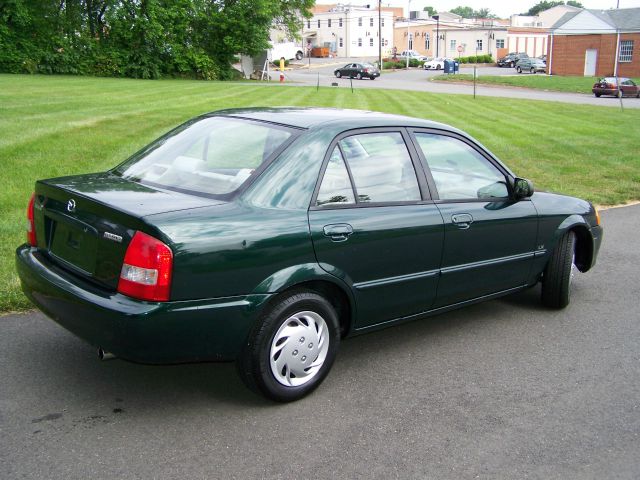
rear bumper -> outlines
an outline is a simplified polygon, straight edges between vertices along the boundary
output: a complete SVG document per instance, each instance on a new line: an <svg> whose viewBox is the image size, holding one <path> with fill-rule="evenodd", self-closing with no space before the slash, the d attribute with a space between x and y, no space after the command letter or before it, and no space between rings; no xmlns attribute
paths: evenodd
<svg viewBox="0 0 640 480"><path fill-rule="evenodd" d="M52 265L33 248L23 244L16 252L16 265L24 293L40 310L63 327L94 346L99 347L123 359L143 363L172 363L211 360L232 360L237 356L261 308L270 295L253 295L189 301L161 302L156 303L139 301L120 294L102 290Z"/></svg>

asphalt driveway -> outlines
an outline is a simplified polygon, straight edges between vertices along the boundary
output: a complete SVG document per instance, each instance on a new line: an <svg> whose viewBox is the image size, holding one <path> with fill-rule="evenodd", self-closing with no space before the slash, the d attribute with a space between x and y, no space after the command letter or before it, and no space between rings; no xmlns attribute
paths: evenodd
<svg viewBox="0 0 640 480"><path fill-rule="evenodd" d="M419 478L452 479L483 478L636 479L640 477L640 333L638 266L640 262L640 205L602 212L605 235L599 262L593 271L576 278L572 306L562 311L545 310L538 302L539 289L345 341L331 374L317 392L294 404L273 404L251 394L239 383L232 364L206 364L158 367L131 364L118 360L98 362L94 350L38 313L0 317L0 479L269 478Z"/></svg>
<svg viewBox="0 0 640 480"><path fill-rule="evenodd" d="M430 77L442 75L442 71L426 71L422 69L399 70L391 72L385 72L377 79L373 81L367 79L351 81L347 78L336 79L333 73L336 68L345 64L345 62L336 62L329 64L312 64L312 68L292 70L285 72L286 81L296 85L315 86L319 84L326 87L336 83L338 88L372 88L399 90L407 90L436 93L473 95L473 85L465 83L440 82L428 81ZM620 108L620 100L613 97L606 97L596 98L591 94L585 94L558 92L514 87L505 87L494 85L486 85L476 84L476 95L493 97L540 100L613 107ZM513 68L482 67L478 69L478 75L518 75ZM623 98L623 108L640 108L640 99L634 98ZM472 74L474 69L470 67L461 67L460 72ZM272 76L277 79L277 71Z"/></svg>

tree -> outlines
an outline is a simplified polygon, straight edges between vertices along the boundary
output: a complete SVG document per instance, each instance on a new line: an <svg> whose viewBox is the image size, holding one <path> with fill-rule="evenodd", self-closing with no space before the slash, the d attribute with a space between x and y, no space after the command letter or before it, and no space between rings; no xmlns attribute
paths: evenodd
<svg viewBox="0 0 640 480"><path fill-rule="evenodd" d="M496 18L495 14L491 14L489 8L482 8L478 10L474 10L473 8L467 6L465 7L459 6L449 11L462 17L471 19L476 18L486 18L484 19L492 18Z"/></svg>
<svg viewBox="0 0 640 480"><path fill-rule="evenodd" d="M428 13L429 17L431 17L437 14L437 10L430 6L427 6L423 8L423 11L425 11Z"/></svg>
<svg viewBox="0 0 640 480"><path fill-rule="evenodd" d="M156 78L164 76L184 76L204 78L228 78L234 74L231 64L237 53L253 55L268 47L270 30L274 23L291 32L298 32L301 26L301 17L308 17L315 0L0 0L0 71L14 73L63 73L144 78Z"/></svg>
<svg viewBox="0 0 640 480"><path fill-rule="evenodd" d="M564 5L566 3L561 0L542 0L537 4L530 8L528 12L525 13L525 15L530 16L537 16L541 12L547 10L556 6Z"/></svg>
<svg viewBox="0 0 640 480"><path fill-rule="evenodd" d="M473 8L466 6L467 7L458 6L458 7L451 9L450 12L460 16L464 18L474 18L474 12Z"/></svg>
<svg viewBox="0 0 640 480"><path fill-rule="evenodd" d="M575 0L568 0L566 3L566 5L571 6L578 8L584 8L583 4Z"/></svg>

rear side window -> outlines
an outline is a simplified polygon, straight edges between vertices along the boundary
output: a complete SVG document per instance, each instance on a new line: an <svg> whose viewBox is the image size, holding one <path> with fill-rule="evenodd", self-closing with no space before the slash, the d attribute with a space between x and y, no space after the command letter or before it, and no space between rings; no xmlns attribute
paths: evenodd
<svg viewBox="0 0 640 480"><path fill-rule="evenodd" d="M400 132L382 132L349 136L339 142L339 146L333 151L321 184L316 205L324 205L332 203L353 203L352 197L358 203L377 203L419 201L421 197L416 173L407 148ZM351 179L355 188L355 193L351 186ZM344 153L344 159L340 153Z"/></svg>
<svg viewBox="0 0 640 480"><path fill-rule="evenodd" d="M221 195L231 193L244 184L254 171L291 137L291 131L276 126L226 117L211 117L202 119L178 129L150 145L139 154L118 167L114 172L128 179L157 185L161 187L174 188L208 194Z"/></svg>
<svg viewBox="0 0 640 480"><path fill-rule="evenodd" d="M445 200L486 199L508 197L508 190L505 176L489 161L469 145L455 138L441 135L421 133L416 133L415 136L427 162L425 167L429 169L435 182L439 198Z"/></svg>

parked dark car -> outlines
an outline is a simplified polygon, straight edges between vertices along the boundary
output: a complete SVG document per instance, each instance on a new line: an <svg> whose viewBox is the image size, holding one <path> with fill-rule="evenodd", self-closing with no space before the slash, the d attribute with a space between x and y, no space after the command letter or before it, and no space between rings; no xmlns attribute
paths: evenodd
<svg viewBox="0 0 640 480"><path fill-rule="evenodd" d="M593 85L592 92L597 97L605 95L620 97L626 96L629 97L636 97L640 98L640 88L632 79L621 77L606 77L601 79Z"/></svg>
<svg viewBox="0 0 640 480"><path fill-rule="evenodd" d="M518 61L524 58L528 58L528 54L521 52L517 53L513 52L498 60L497 65L499 67L515 67Z"/></svg>
<svg viewBox="0 0 640 480"><path fill-rule="evenodd" d="M337 78L345 77L361 79L366 78L373 80L381 75L378 68L369 63L351 63L335 70L334 73Z"/></svg>
<svg viewBox="0 0 640 480"><path fill-rule="evenodd" d="M546 65L541 59L526 57L528 58L523 58L518 61L516 67L516 71L519 73L528 72L534 74L538 72L546 73Z"/></svg>
<svg viewBox="0 0 640 480"><path fill-rule="evenodd" d="M518 177L473 138L454 128L427 120L370 112L313 108L229 109L200 116L174 129L110 171L37 181L28 208L27 243L17 248L16 265L24 293L50 318L104 352L131 361L157 364L209 360L236 360L241 378L253 390L278 401L296 400L313 390L327 375L343 337L359 334L519 291L542 282L542 303L558 309L568 305L575 271L587 272L596 262L602 236L598 214L590 203L577 198L534 191L530 181Z"/></svg>

